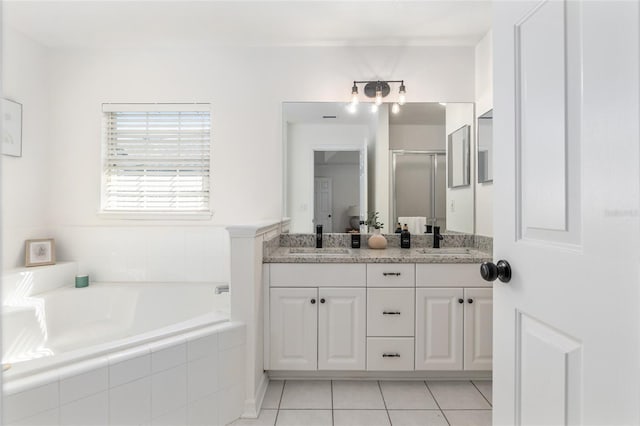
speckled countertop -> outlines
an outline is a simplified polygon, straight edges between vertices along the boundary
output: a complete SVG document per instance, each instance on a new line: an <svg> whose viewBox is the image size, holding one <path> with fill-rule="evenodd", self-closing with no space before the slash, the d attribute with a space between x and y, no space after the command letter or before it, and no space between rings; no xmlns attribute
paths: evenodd
<svg viewBox="0 0 640 426"><path fill-rule="evenodd" d="M493 260L491 254L474 248L469 248L466 253L462 254L457 250L444 248L438 253L424 253L422 248L401 249L396 247L383 249L370 249L366 248L356 249L344 248L337 250L332 248L320 249L321 253L316 254L314 249L308 247L306 252L300 253L293 247L277 247L263 258L263 263L480 263Z"/></svg>

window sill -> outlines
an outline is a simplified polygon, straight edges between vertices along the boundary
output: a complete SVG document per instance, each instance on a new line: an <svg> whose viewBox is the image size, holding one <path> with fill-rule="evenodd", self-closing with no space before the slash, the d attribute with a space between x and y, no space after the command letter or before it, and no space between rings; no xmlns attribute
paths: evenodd
<svg viewBox="0 0 640 426"><path fill-rule="evenodd" d="M209 220L213 217L213 212L144 212L122 211L100 211L97 215L99 219L118 220L136 220L153 221L196 220Z"/></svg>

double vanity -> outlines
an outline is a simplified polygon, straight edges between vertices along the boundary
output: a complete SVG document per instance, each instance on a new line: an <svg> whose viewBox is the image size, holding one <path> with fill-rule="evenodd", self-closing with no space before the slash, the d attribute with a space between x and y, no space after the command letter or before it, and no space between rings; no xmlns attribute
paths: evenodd
<svg viewBox="0 0 640 426"><path fill-rule="evenodd" d="M389 371L486 372L492 369L492 285L482 280L479 271L480 263L491 260L490 247L477 241L473 235L445 235L444 248L431 249L424 235L411 249L389 248L382 250L349 248L347 235L329 234L324 248L313 248L313 235L282 235L269 245L265 244L264 258L265 300L265 370L282 375L304 372L317 375L341 372L379 372ZM394 244L394 236L389 236L391 248Z"/></svg>

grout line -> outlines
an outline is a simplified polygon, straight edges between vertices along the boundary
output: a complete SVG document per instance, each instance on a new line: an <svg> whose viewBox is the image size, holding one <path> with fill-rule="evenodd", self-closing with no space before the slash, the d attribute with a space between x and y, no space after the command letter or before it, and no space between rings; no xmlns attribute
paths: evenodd
<svg viewBox="0 0 640 426"><path fill-rule="evenodd" d="M331 410L332 422L332 426L336 425L335 424L334 411L334 405L333 386L333 380L330 380L331 398Z"/></svg>
<svg viewBox="0 0 640 426"><path fill-rule="evenodd" d="M478 391L487 402L490 406L491 408L492 406L492 404L484 394L477 386L473 380L471 382L472 384Z"/></svg>
<svg viewBox="0 0 640 426"><path fill-rule="evenodd" d="M441 413L445 419L445 420L449 426L451 425L444 412L440 406L439 403L433 394L426 380L424 381L423 381L429 393L432 397Z"/></svg>
<svg viewBox="0 0 640 426"><path fill-rule="evenodd" d="M387 417L391 426L392 424L390 416L386 402L385 397L384 399L384 394L381 387L380 381L377 381L377 382L381 395L387 416Z"/></svg>
<svg viewBox="0 0 640 426"><path fill-rule="evenodd" d="M285 380L284 379L280 397L278 403L276 415L274 422L274 426L278 423L277 422L280 410L281 404L283 397L284 391L286 384L287 381Z"/></svg>

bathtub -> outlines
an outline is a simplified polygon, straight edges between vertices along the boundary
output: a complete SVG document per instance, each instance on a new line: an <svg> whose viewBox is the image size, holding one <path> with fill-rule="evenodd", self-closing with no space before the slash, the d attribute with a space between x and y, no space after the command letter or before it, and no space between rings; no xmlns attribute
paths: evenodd
<svg viewBox="0 0 640 426"><path fill-rule="evenodd" d="M215 294L215 283L180 284L170 283L92 283L88 288L77 289L71 285L61 285L39 293L32 284L29 291L13 291L3 299L3 366L8 369L3 373L4 425L21 424L60 425L83 424L125 425L130 424L225 424L240 416L244 399L244 324L229 321L229 293ZM74 267L60 265L70 270Z"/></svg>

